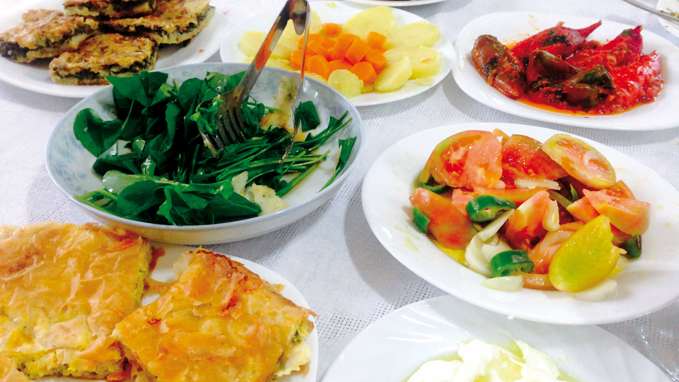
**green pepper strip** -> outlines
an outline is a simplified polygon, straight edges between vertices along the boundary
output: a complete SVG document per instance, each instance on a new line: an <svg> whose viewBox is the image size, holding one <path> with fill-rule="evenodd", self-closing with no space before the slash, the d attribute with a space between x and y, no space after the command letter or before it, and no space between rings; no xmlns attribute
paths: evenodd
<svg viewBox="0 0 679 382"><path fill-rule="evenodd" d="M625 249L627 257L635 259L641 257L642 245L641 236L638 235L631 238L624 242L622 246Z"/></svg>
<svg viewBox="0 0 679 382"><path fill-rule="evenodd" d="M467 203L466 208L469 217L472 221L477 223L486 222L494 220L497 216L506 211L516 208L515 203L509 200L499 198L489 195L480 195Z"/></svg>
<svg viewBox="0 0 679 382"><path fill-rule="evenodd" d="M430 223L430 219L420 210L417 208L413 208L412 212L413 214L413 221L416 226L420 231L424 233L428 233L428 228Z"/></svg>
<svg viewBox="0 0 679 382"><path fill-rule="evenodd" d="M504 251L497 254L491 259L490 264L492 277L500 277L507 276L521 272L525 273L529 273L533 272L534 264L530 259L525 251L519 250L507 250L509 251Z"/></svg>

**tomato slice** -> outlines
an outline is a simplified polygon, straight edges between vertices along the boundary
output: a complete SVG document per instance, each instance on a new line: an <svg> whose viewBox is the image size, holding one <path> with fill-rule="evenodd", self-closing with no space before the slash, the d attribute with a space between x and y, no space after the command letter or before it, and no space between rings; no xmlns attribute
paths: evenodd
<svg viewBox="0 0 679 382"><path fill-rule="evenodd" d="M605 190L599 191L595 191L583 190L585 196L598 213L609 218L611 224L623 232L630 235L639 235L643 233L647 230L649 224L650 204L646 202L636 200L629 198L624 198L611 195Z"/></svg>
<svg viewBox="0 0 679 382"><path fill-rule="evenodd" d="M599 214L594 208L587 198L583 197L584 198L579 199L571 204L566 208L569 213L575 218L585 223L597 217Z"/></svg>
<svg viewBox="0 0 679 382"><path fill-rule="evenodd" d="M485 185L496 186L501 176L501 146L498 139L490 132L470 130L459 133L447 138L435 147L427 162L427 168L436 182L456 188L463 187L471 188L475 185L481 186Z"/></svg>
<svg viewBox="0 0 679 382"><path fill-rule="evenodd" d="M610 187L604 190L608 195L624 198L635 199L635 197L631 190L624 181L620 180Z"/></svg>
<svg viewBox="0 0 679 382"><path fill-rule="evenodd" d="M525 188L497 189L488 188L480 187L476 187L474 194L477 195L489 195L497 197L503 199L509 200L513 202L518 205L524 202L532 197L536 194L541 191L546 191L542 188L525 189Z"/></svg>
<svg viewBox="0 0 679 382"><path fill-rule="evenodd" d="M566 172L544 152L541 149L542 143L532 138L522 135L513 135L504 142L502 149L502 179L507 186L513 186L515 179L544 179L555 180L567 176Z"/></svg>
<svg viewBox="0 0 679 382"><path fill-rule="evenodd" d="M555 134L542 145L542 149L546 154L563 168L569 175L588 187L596 189L601 189L613 186L616 182L616 177L615 170L607 159L597 150L578 138L564 134Z"/></svg>
<svg viewBox="0 0 679 382"><path fill-rule="evenodd" d="M421 188L417 188L411 196L410 199L412 205L420 210L430 219L429 230L436 240L446 247L454 249L464 249L471 240L476 232L469 219L458 210L449 199L425 189Z"/></svg>
<svg viewBox="0 0 679 382"><path fill-rule="evenodd" d="M540 290L556 290L549 279L549 275L546 274L528 273L521 274L523 281L523 286L526 288Z"/></svg>
<svg viewBox="0 0 679 382"><path fill-rule="evenodd" d="M557 231L547 233L546 235L528 254L530 258L535 264L534 272L540 274L544 274L548 273L550 264L553 256L561 245L577 230L582 227L583 223L569 223L561 225Z"/></svg>
<svg viewBox="0 0 679 382"><path fill-rule="evenodd" d="M547 191L540 191L522 204L517 208L508 220L505 226L505 237L513 248L517 248L529 250L545 235L546 231L543 226L543 217L547 214L551 200Z"/></svg>

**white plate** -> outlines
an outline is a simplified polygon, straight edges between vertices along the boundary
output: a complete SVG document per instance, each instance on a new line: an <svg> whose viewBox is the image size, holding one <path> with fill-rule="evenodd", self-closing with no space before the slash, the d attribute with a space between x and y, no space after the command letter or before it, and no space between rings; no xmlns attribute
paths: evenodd
<svg viewBox="0 0 679 382"><path fill-rule="evenodd" d="M643 31L644 45L644 52L656 51L661 55L663 63L662 68L665 81L665 87L653 103L641 105L621 114L605 116L577 116L543 110L513 100L503 95L487 84L477 72L470 61L470 53L477 37L483 34L490 34L505 42L517 41L546 28L551 27L562 21L569 27L578 28L592 24L599 19L566 15L517 12L489 14L471 21L461 31L455 44L455 58L453 62L453 75L460 88L472 98L488 106L510 114L541 121L566 125L603 129L635 131L665 129L679 126L679 119L676 115L676 101L679 97L679 66L667 64L671 62L679 62L679 50L672 43L657 35L646 30ZM589 38L601 41L611 39L632 26L604 20L602 25Z"/></svg>
<svg viewBox="0 0 679 382"><path fill-rule="evenodd" d="M477 339L500 345L507 345L513 340L521 340L550 355L557 363L561 370L577 381L618 382L669 382L668 378L655 366L634 349L606 331L596 327L559 327L516 320L509 320L462 303L448 295L412 304L391 313L366 328L345 348L325 375L323 382L343 382L404 381L423 363L439 356L454 354L461 342Z"/></svg>
<svg viewBox="0 0 679 382"><path fill-rule="evenodd" d="M439 73L424 85L414 80L408 81L404 87L397 91L386 93L368 93L349 99L357 107L384 104L401 100L418 95L435 86L445 78L450 71L450 64L454 55L452 45L441 32L441 39L436 46L441 55L441 68ZM238 46L240 40L244 33L250 31L268 31L280 9L269 9L263 10L253 9L249 15L244 16L244 21L233 27L222 42L220 50L220 54L222 62L246 62L247 58L240 50ZM311 3L312 10L318 14L322 22L330 22L343 23L357 13L368 7L332 1L315 1ZM426 20L414 14L398 9L392 10L399 24L411 23Z"/></svg>
<svg viewBox="0 0 679 382"><path fill-rule="evenodd" d="M679 0L659 0L657 6L658 10L670 11L679 13ZM670 33L679 38L679 24L670 22L662 18L658 17L658 20L663 27Z"/></svg>
<svg viewBox="0 0 679 382"><path fill-rule="evenodd" d="M379 6L382 5L394 7L409 7L425 5L438 3L443 2L448 0L346 0L349 2L365 5Z"/></svg>
<svg viewBox="0 0 679 382"><path fill-rule="evenodd" d="M623 321L645 315L661 308L679 296L679 288L675 287L679 274L679 213L679 192L652 170L614 149L583 138L587 142L602 152L614 166L619 178L626 182L638 198L651 203L651 217L649 230L643 236L644 251L640 259L632 262L618 278L618 293L604 301L590 302L579 300L566 293L552 291L548 292L526 289L515 292L503 292L486 288L480 284L484 277L449 258L411 224L409 196L413 189L413 182L435 145L452 134L469 129L491 130L497 128L509 134L522 134L544 141L558 131L531 126L499 123L485 124L476 123L445 126L423 131L401 140L382 153L367 174L363 184L362 202L367 220L376 237L391 254L414 273L441 289L461 299L492 311L528 320L557 324L599 324Z"/></svg>
<svg viewBox="0 0 679 382"><path fill-rule="evenodd" d="M291 283L282 276L275 272L263 266L249 260L233 256L228 257L243 264L251 271L255 273L269 283L283 286L282 295L301 307L311 309L307 301L299 290ZM156 267L152 274L152 278L161 281L170 281L175 279L175 274L172 266L180 257L185 252L194 249L189 247L170 245L161 245L165 250L165 255L160 257ZM318 360L319 347L318 340L318 332L315 328L307 337L305 341L311 349L312 356L307 374L301 375L295 375L288 378L284 378L279 382L316 382L317 378ZM42 382L83 382L83 379L63 378L52 378L41 379ZM155 299L150 296L146 296L143 301L144 305L151 303Z"/></svg>
<svg viewBox="0 0 679 382"><path fill-rule="evenodd" d="M42 94L72 98L84 98L93 94L105 86L92 85L88 86L64 85L55 83L50 79L47 63L37 64L20 64L0 56L0 80L24 89ZM186 46L182 48L176 47L164 47L160 49L158 61L155 66L155 70L180 65L204 62L218 51L220 38L224 33L230 21L226 14L225 8L220 4L223 0L211 0L212 5L216 7L214 16L204 30ZM6 30L18 24L21 18L21 14L28 9L22 9L8 14L3 13L0 19L0 31ZM62 1L58 0L44 0L31 5L31 8L37 8L60 9Z"/></svg>

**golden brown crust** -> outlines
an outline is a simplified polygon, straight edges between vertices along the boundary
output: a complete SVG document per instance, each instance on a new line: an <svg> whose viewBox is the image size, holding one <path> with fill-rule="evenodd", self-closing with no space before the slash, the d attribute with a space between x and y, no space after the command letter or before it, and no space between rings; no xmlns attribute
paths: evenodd
<svg viewBox="0 0 679 382"><path fill-rule="evenodd" d="M150 259L150 244L140 237L122 230L109 229L94 225L79 226L68 224L46 223L19 228L5 227L0 230L0 353L9 356L25 374L32 378L53 375L84 377L104 377L113 372L121 371L122 355L111 335L114 325L139 306Z"/></svg>
<svg viewBox="0 0 679 382"><path fill-rule="evenodd" d="M63 4L66 14L102 18L110 18L137 17L149 14L155 10L155 0L71 0L65 0Z"/></svg>
<svg viewBox="0 0 679 382"><path fill-rule="evenodd" d="M98 21L91 19L75 16L66 16L61 11L42 9L26 11L22 17L22 23L0 34L0 50L4 56L23 62L29 62L36 59L53 57L66 50L75 49L88 36L96 32L98 28Z"/></svg>
<svg viewBox="0 0 679 382"><path fill-rule="evenodd" d="M209 5L209 0L159 0L157 8L152 14L139 18L121 18L104 22L104 26L109 29L120 33L133 34L143 33L154 39L161 45L178 44L189 40L196 36L209 22L214 13L214 8Z"/></svg>
<svg viewBox="0 0 679 382"><path fill-rule="evenodd" d="M252 382L268 381L278 369L287 352L311 330L313 325L309 319L311 312L294 304L280 295L275 288L250 271L241 264L226 257L203 249L190 252L190 260L187 268L165 294L151 304L136 310L116 326L114 335L122 344L127 356L142 367L153 380L168 382L192 381L229 381Z"/></svg>
<svg viewBox="0 0 679 382"><path fill-rule="evenodd" d="M51 77L55 82L67 84L107 84L106 77L112 75L127 75L154 68L153 67L157 58L157 44L151 39L144 37L123 36L119 34L112 33L96 35L82 43L77 51L63 53L52 61L49 66Z"/></svg>

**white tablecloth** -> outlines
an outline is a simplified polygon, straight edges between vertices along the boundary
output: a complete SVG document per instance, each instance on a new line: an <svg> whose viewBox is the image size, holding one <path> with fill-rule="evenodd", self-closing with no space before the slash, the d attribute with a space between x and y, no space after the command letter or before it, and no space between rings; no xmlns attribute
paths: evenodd
<svg viewBox="0 0 679 382"><path fill-rule="evenodd" d="M325 371L349 340L370 323L398 307L443 293L403 267L382 248L369 229L361 207L361 180L371 164L382 151L397 140L420 130L445 124L468 122L511 122L541 125L582 135L613 146L653 168L679 187L679 131L633 133L586 130L534 122L502 113L481 105L465 95L449 76L441 85L417 97L393 104L361 109L368 145L355 171L332 201L296 224L261 238L215 247L220 251L256 261L280 273L294 283L305 295L319 316L318 326L321 344L321 374ZM0 224L24 224L49 220L80 223L92 220L67 200L49 179L45 167L45 147L51 131L64 112L75 104L75 100L38 95L0 83ZM451 41L467 21L489 12L516 10L569 13L604 18L631 24L641 24L679 44L679 40L664 31L655 18L616 0L451 0L442 3L408 9L438 24ZM672 318L679 312L679 303L672 308L637 320L605 327L654 359L669 359L679 353L679 329ZM246 8L252 10L261 6L280 7L281 0L227 0L233 21ZM26 2L17 2L18 6L26 7Z"/></svg>

